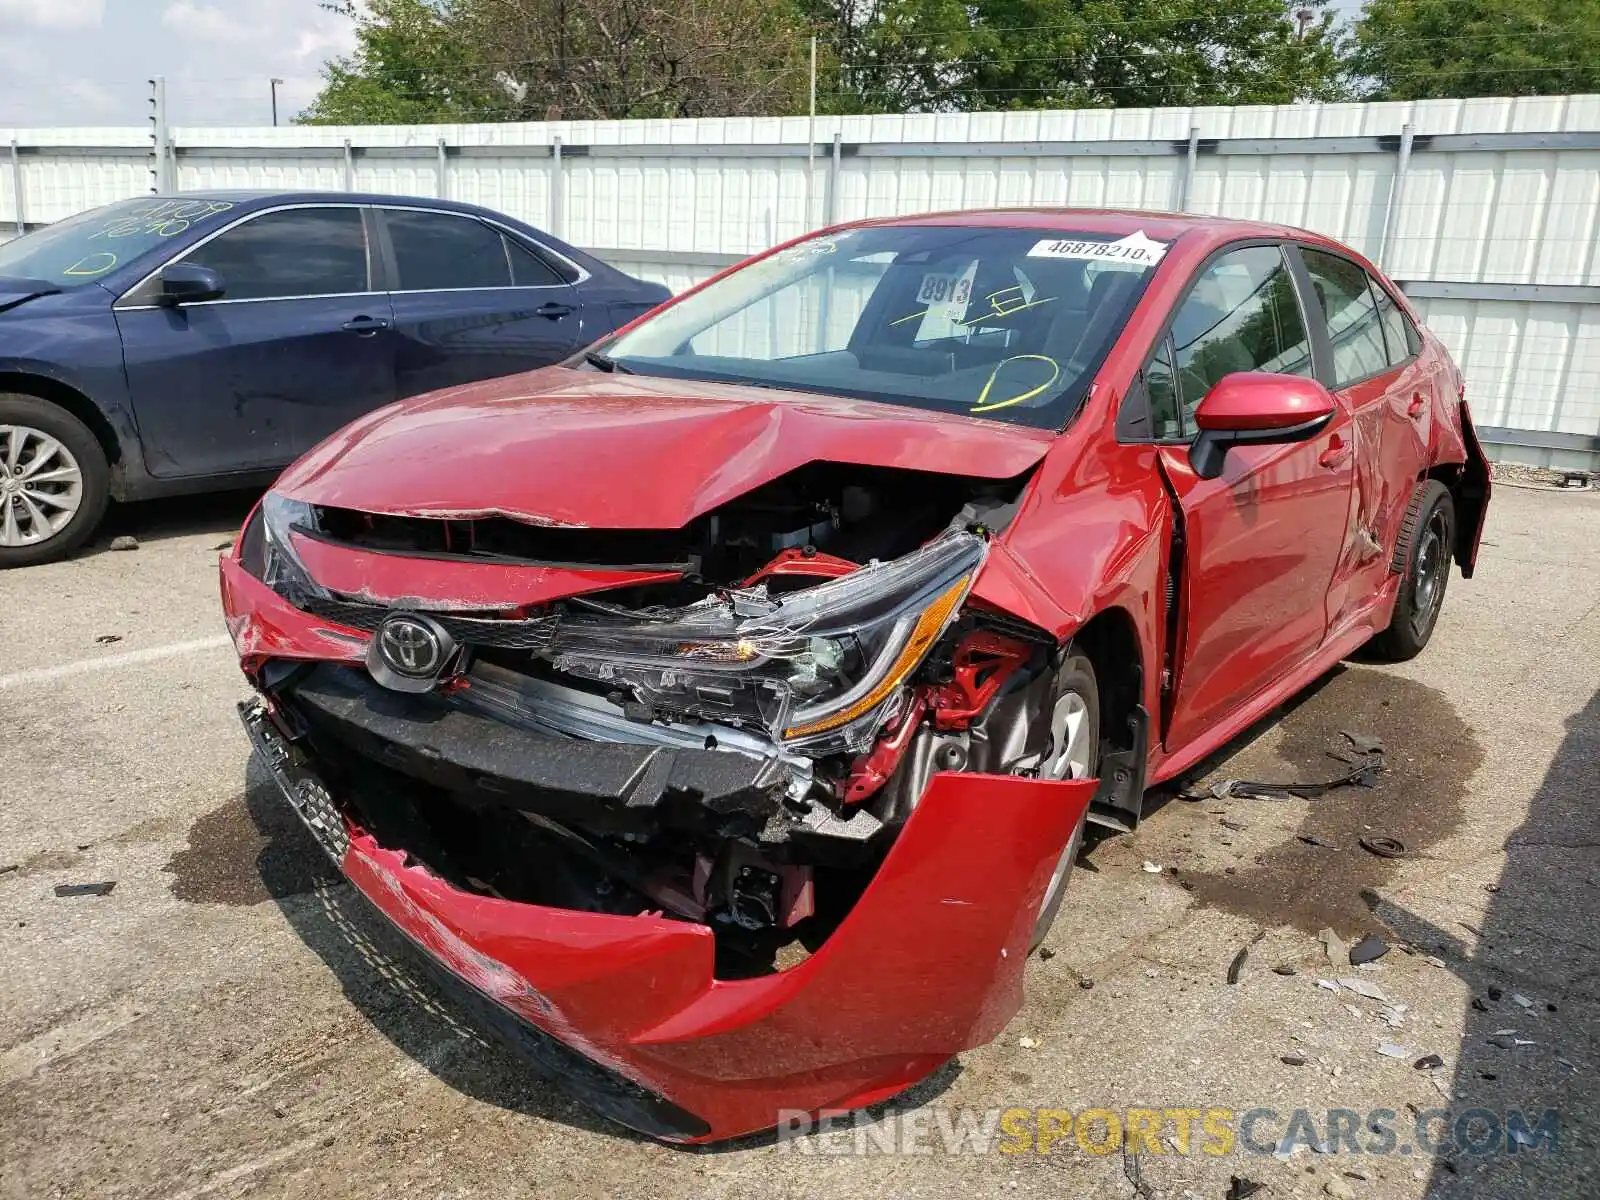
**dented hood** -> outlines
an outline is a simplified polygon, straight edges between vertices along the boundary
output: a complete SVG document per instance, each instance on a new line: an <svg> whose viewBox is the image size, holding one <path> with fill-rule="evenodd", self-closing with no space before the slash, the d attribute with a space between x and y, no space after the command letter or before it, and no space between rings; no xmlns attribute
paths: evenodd
<svg viewBox="0 0 1600 1200"><path fill-rule="evenodd" d="M760 485L815 460L990 478L1019 476L1043 457L1055 435L991 420L938 414L888 404L759 388L550 368L404 401L361 419L324 442L284 473L275 490L309 503L385 514L464 519L501 515L540 524L609 528L672 529Z"/></svg>

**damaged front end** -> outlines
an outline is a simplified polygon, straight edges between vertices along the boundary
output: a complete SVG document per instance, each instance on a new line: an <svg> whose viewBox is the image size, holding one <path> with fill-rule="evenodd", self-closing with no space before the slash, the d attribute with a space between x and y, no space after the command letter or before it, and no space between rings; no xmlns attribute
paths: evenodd
<svg viewBox="0 0 1600 1200"><path fill-rule="evenodd" d="M970 597L1019 486L816 464L673 533L539 528L495 516L467 520L367 515L268 496L222 571L230 626L261 696L245 720L291 801L361 890L454 975L519 1019L597 1062L657 1106L589 1099L630 1125L673 1140L713 1140L772 1126L781 1110L855 1106L903 1089L956 1051L992 1038L1014 1010L1039 899L1095 785L1037 778L1051 747L1046 712L1057 652L1051 637ZM447 596L450 576L478 579L486 567L515 576L491 608ZM382 596L329 585L355 571L370 581L394 567L423 594Z"/></svg>

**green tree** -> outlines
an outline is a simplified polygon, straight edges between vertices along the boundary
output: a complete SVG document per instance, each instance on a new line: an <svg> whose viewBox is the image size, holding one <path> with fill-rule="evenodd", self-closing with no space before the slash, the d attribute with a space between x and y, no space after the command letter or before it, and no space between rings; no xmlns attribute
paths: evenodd
<svg viewBox="0 0 1600 1200"><path fill-rule="evenodd" d="M1363 98L1388 100L1582 93L1600 91L1600 0L1369 0L1356 26L1349 66Z"/></svg>
<svg viewBox="0 0 1600 1200"><path fill-rule="evenodd" d="M1281 0L941 0L811 0L813 17L828 30L836 64L829 102L843 111L967 111L1045 107L1158 106L1289 102L1302 99L1330 100L1344 98L1336 30L1325 0L1308 0L1310 21L1301 33Z"/></svg>
<svg viewBox="0 0 1600 1200"><path fill-rule="evenodd" d="M481 66L475 49L461 33L457 0L369 0L359 9L352 0L340 0L322 6L349 17L355 24L357 48L351 56L334 60L324 68L325 87L298 121L310 124L400 124L502 119L510 97Z"/></svg>

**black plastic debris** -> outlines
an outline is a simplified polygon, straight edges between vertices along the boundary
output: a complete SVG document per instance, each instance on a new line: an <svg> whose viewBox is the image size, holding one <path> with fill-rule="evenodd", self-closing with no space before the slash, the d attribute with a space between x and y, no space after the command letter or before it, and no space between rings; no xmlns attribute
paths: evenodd
<svg viewBox="0 0 1600 1200"><path fill-rule="evenodd" d="M20 864L16 863L10 863L8 864L0 864L0 875L7 874L19 870Z"/></svg>
<svg viewBox="0 0 1600 1200"><path fill-rule="evenodd" d="M104 634L96 637L94 642L98 645L110 645L124 640L123 635L113 634Z"/></svg>
<svg viewBox="0 0 1600 1200"><path fill-rule="evenodd" d="M1416 1070L1432 1070L1443 1066L1443 1058L1437 1054L1429 1054L1417 1059L1413 1065Z"/></svg>
<svg viewBox="0 0 1600 1200"><path fill-rule="evenodd" d="M1374 935L1368 935L1349 948L1348 957L1351 965L1356 966L1375 961L1389 952L1390 947L1384 940Z"/></svg>
<svg viewBox="0 0 1600 1200"><path fill-rule="evenodd" d="M1476 1010L1482 1012L1486 1012L1490 1011L1489 1006L1481 997L1474 996L1471 1002L1471 1007Z"/></svg>
<svg viewBox="0 0 1600 1200"><path fill-rule="evenodd" d="M1235 1175L1231 1177L1229 1188L1225 1194L1224 1200L1246 1200L1265 1189L1265 1183L1244 1178Z"/></svg>
<svg viewBox="0 0 1600 1200"><path fill-rule="evenodd" d="M1227 972L1227 981L1229 985L1237 984L1248 957L1248 947L1241 949L1233 959Z"/></svg>
<svg viewBox="0 0 1600 1200"><path fill-rule="evenodd" d="M1297 1055L1282 1055L1279 1060L1284 1064L1291 1066L1305 1066L1308 1060L1305 1057Z"/></svg>
<svg viewBox="0 0 1600 1200"><path fill-rule="evenodd" d="M1297 840L1305 844L1321 848L1334 849L1340 848L1334 843L1329 842L1315 835L1309 834L1297 835Z"/></svg>
<svg viewBox="0 0 1600 1200"><path fill-rule="evenodd" d="M1156 1200L1156 1192L1142 1177L1142 1171L1139 1160L1139 1155L1130 1153L1124 1147L1123 1162L1125 1178L1129 1181L1140 1200Z"/></svg>
<svg viewBox="0 0 1600 1200"><path fill-rule="evenodd" d="M1340 734L1349 741L1353 750L1358 753L1364 755L1383 754L1385 749L1382 740L1370 735L1341 729Z"/></svg>
<svg viewBox="0 0 1600 1200"><path fill-rule="evenodd" d="M1054 957L1056 952L1047 947L1039 947L1038 956L1042 961L1047 961Z"/></svg>
<svg viewBox="0 0 1600 1200"><path fill-rule="evenodd" d="M1486 989L1489 999L1495 1001L1501 1000L1504 994L1502 989L1496 986L1491 985Z"/></svg>
<svg viewBox="0 0 1600 1200"><path fill-rule="evenodd" d="M110 894L116 885L115 881L75 884L64 884L56 885L54 889L54 895L59 898L64 898L84 896L104 896Z"/></svg>
<svg viewBox="0 0 1600 1200"><path fill-rule="evenodd" d="M1364 836L1358 841L1362 848L1378 857L1388 859L1396 859L1404 857L1406 853L1406 846L1398 839L1385 836Z"/></svg>
<svg viewBox="0 0 1600 1200"><path fill-rule="evenodd" d="M1219 781L1210 786L1210 795L1218 800L1236 798L1277 800L1290 798L1311 799L1320 797L1332 791L1349 786L1372 787L1385 768L1381 747L1378 742L1380 748L1352 762L1350 770L1331 780L1286 783L1228 779Z"/></svg>
<svg viewBox="0 0 1600 1200"><path fill-rule="evenodd" d="M1294 976L1298 973L1296 968L1292 964L1283 963L1277 965L1272 968L1273 972L1281 976Z"/></svg>
<svg viewBox="0 0 1600 1200"><path fill-rule="evenodd" d="M1222 826L1234 831L1245 831L1248 827L1246 823L1231 820L1225 818L1218 821Z"/></svg>

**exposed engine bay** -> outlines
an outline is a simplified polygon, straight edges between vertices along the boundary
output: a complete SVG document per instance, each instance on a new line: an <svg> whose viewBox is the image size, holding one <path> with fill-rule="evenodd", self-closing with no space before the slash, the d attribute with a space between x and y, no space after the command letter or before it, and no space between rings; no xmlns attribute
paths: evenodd
<svg viewBox="0 0 1600 1200"><path fill-rule="evenodd" d="M298 608L373 633L365 665L269 662L259 678L280 729L383 845L403 850L458 888L515 901L609 914L658 914L708 925L716 934L719 978L770 973L823 943L861 895L936 771L1037 777L1049 761L1056 645L1043 631L967 600L974 580L1024 484L814 462L672 532L557 529L498 515L471 519L377 516L268 498L246 534L240 561ZM296 536L382 552L540 564L672 569L661 582L571 597L522 612L449 612L367 604L318 586L293 551Z"/></svg>

